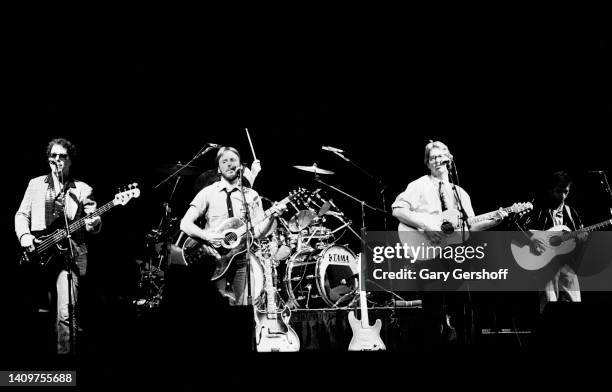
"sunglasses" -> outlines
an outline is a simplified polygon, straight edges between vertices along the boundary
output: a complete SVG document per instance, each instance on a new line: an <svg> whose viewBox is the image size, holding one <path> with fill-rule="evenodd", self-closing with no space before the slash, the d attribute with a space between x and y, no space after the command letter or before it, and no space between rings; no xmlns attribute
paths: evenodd
<svg viewBox="0 0 612 392"><path fill-rule="evenodd" d="M64 153L52 153L48 156L51 158L57 158L55 157L62 159L66 159L68 158L68 154Z"/></svg>

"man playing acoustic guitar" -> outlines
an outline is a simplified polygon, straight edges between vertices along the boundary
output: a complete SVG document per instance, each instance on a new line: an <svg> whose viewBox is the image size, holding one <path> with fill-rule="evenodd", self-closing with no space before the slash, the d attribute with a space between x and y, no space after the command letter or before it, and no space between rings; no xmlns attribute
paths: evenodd
<svg viewBox="0 0 612 392"><path fill-rule="evenodd" d="M443 231L445 224L456 231L461 225L460 207L462 206L468 219L475 216L469 195L460 187L449 182L449 165L452 159L452 154L444 143L437 141L432 141L425 146L424 163L431 172L408 184L406 190L398 195L392 206L392 213L400 222L400 230L421 230L433 245L438 245L445 239ZM429 322L433 323L429 331L434 334L433 339L437 340L447 332L446 340L455 340L455 333L451 323L450 313L445 302L448 298L442 295L424 292L423 307ZM500 209L497 213L492 215L490 219L486 219L474 224L465 230L477 231L484 230L495 226L507 216L506 212ZM442 265L445 263L430 263L434 265ZM457 196L452 188L456 186ZM436 331L444 332L440 336Z"/></svg>
<svg viewBox="0 0 612 392"><path fill-rule="evenodd" d="M570 192L572 181L568 174L562 170L553 174L543 183L543 193L537 196L534 210L517 223L525 230L549 230L554 227L566 226L571 231L580 230L583 226L579 213L565 202ZM547 302L581 302L581 298L578 277L570 265L565 262L545 286L544 294L541 299L541 311ZM541 255L545 250L546 244L536 237L532 237L530 246L533 256ZM577 236L579 243L583 243L589 234L585 232Z"/></svg>
<svg viewBox="0 0 612 392"><path fill-rule="evenodd" d="M218 153L216 159L221 180L204 188L195 196L181 222L181 230L189 236L203 241L211 245L208 249L213 255L220 256L214 247L221 244L222 238L214 230L230 217L246 218L243 196L241 192L239 171L241 167L240 154L234 147L222 147ZM247 296L244 295L246 284L246 270L249 257L247 252L243 257L238 257L233 261L225 275L216 281L217 287L221 294L230 298L230 305L246 305ZM272 216L264 219L264 212L259 194L251 188L243 187L247 206L251 222L259 222L253 229L254 238L260 238L267 234L273 222ZM205 218L205 225L203 229L198 226L197 222L201 217ZM233 294L226 291L227 281L231 281Z"/></svg>

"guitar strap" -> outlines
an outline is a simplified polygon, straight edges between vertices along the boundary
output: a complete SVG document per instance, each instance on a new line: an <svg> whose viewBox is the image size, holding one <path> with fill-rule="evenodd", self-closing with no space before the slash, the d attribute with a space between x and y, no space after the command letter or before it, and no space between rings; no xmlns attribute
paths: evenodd
<svg viewBox="0 0 612 392"><path fill-rule="evenodd" d="M571 228L572 230L576 230L579 229L576 225L572 215L571 212L570 208L567 204L565 205L564 205L568 218L571 223Z"/></svg>

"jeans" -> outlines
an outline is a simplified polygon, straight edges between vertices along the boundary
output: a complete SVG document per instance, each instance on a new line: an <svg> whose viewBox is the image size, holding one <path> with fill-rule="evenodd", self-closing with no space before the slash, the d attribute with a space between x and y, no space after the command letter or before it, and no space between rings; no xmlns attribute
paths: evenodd
<svg viewBox="0 0 612 392"><path fill-rule="evenodd" d="M581 294L578 276L570 266L564 265L546 285L544 293L541 299L541 312L548 302L581 302Z"/></svg>
<svg viewBox="0 0 612 392"><path fill-rule="evenodd" d="M230 298L230 305L234 306L247 305L248 293L246 293L247 263L246 254L244 257L238 258L233 261L225 276L216 281L217 288L222 295ZM260 296L263 290L263 270L256 257L252 255L250 258L251 262L251 281L252 299L253 303L257 303ZM227 281L231 282L231 287L232 293L227 293Z"/></svg>
<svg viewBox="0 0 612 392"><path fill-rule="evenodd" d="M85 272L86 259L86 255L76 256L76 266L72 266L72 289L69 293L68 274L66 269L62 268L57 275L56 284L57 301L56 320L57 354L67 354L71 352L70 323L69 305L72 300L73 312L73 324L74 338L76 341L79 328L78 296L79 288L79 282L81 274Z"/></svg>

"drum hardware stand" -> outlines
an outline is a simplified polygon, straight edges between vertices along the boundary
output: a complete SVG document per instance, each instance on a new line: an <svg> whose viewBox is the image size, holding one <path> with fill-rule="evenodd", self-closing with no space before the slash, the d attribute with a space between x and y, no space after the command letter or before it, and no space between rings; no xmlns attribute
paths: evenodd
<svg viewBox="0 0 612 392"><path fill-rule="evenodd" d="M357 198L321 180L318 175L315 175L315 181L353 200L361 205L362 229L363 236L366 234L366 230L365 207L375 211L379 212L385 215L392 216L384 210L377 207L374 207L368 204L364 201ZM367 246L363 237L356 232L351 226L349 221L346 227L360 240L363 245ZM345 223L340 216L336 216Z"/></svg>
<svg viewBox="0 0 612 392"><path fill-rule="evenodd" d="M610 215L612 218L612 191L608 182L607 177L605 171L590 171L590 173L600 174L599 175L603 178L600 178L599 182L602 187L604 192L609 196L610 208Z"/></svg>
<svg viewBox="0 0 612 392"><path fill-rule="evenodd" d="M248 208L248 203L247 203L242 180L242 168L238 169L239 177L239 182L240 192L242 196L242 199L244 211L244 219L246 226L246 252L248 261L246 264L246 286L245 288L247 292L247 305L249 306L253 304L252 299L251 274L250 255L250 251L251 243L249 243L249 237L251 234L252 224L250 216L250 212ZM252 338L253 345L255 344L255 340ZM254 239L253 237L250 238Z"/></svg>
<svg viewBox="0 0 612 392"><path fill-rule="evenodd" d="M351 308L359 299L359 294L360 286L356 284L356 288L355 288L348 293L347 293L342 296L333 304L331 308L333 309L338 308L338 305L344 300L353 296L351 302L344 307L342 308Z"/></svg>
<svg viewBox="0 0 612 392"><path fill-rule="evenodd" d="M366 176L376 183L378 189L380 189L379 194L381 198L382 209L384 220L384 229L388 231L387 218L386 207L385 192L388 187L379 179L358 165L353 161L345 156L341 153L333 150L329 150L347 162L348 162L363 173Z"/></svg>
<svg viewBox="0 0 612 392"><path fill-rule="evenodd" d="M145 272L141 274L140 281L138 285L143 291L144 297L135 301L135 305L145 305L149 308L154 308L160 305L162 297L162 292L164 285L164 278L160 275L163 259L168 257L168 239L164 239L165 248L160 255L156 255L155 248L155 244L164 236L162 231L158 230L152 230L152 234L146 234L146 246L148 250L148 260L144 265ZM157 266L152 265L154 257L158 260ZM156 281L156 277L161 278L159 286ZM143 298L145 303L140 303Z"/></svg>
<svg viewBox="0 0 612 392"><path fill-rule="evenodd" d="M377 207L374 207L368 204L363 200L358 199L355 197L321 180L315 172L315 181L345 196L353 200L361 205L362 224L361 231L361 236L352 228L350 224L346 226L360 241L365 254L365 247L369 247L365 241L365 237L367 232L366 228L365 209L366 207L374 211L379 212L387 216L392 216L384 210ZM359 281L359 287L363 287L365 291L365 282ZM337 218L343 221L339 215Z"/></svg>

